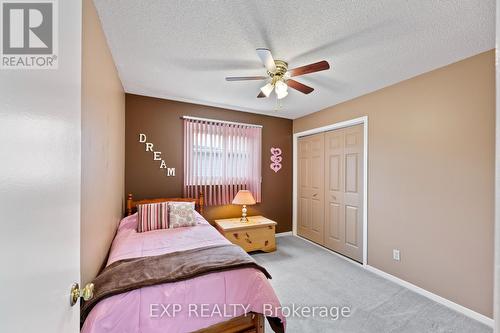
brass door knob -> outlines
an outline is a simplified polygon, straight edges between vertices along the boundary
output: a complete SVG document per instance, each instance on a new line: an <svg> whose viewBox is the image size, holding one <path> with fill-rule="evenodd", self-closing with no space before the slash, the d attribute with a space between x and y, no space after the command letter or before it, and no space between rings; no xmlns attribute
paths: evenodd
<svg viewBox="0 0 500 333"><path fill-rule="evenodd" d="M93 297L94 285L95 284L91 283L87 284L84 288L80 290L79 285L78 283L73 283L70 293L70 305L73 306L77 303L79 298L81 297L86 301L90 300Z"/></svg>

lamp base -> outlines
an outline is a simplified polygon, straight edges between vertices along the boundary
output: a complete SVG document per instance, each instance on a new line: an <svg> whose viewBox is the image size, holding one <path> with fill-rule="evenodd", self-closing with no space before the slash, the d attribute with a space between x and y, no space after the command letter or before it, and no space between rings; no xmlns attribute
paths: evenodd
<svg viewBox="0 0 500 333"><path fill-rule="evenodd" d="M243 223L248 223L249 221L247 217L246 218L247 214L247 210L246 205L243 205L242 210L242 215L240 219L240 222Z"/></svg>

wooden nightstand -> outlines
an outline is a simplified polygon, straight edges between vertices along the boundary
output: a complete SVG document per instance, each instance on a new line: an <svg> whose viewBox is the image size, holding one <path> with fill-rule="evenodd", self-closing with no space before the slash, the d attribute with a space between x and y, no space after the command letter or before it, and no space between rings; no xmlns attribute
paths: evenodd
<svg viewBox="0 0 500 333"><path fill-rule="evenodd" d="M223 219L215 220L216 228L230 241L234 244L241 246L244 250L248 252L260 250L266 252L271 252L276 250L275 231L275 227L277 223L262 216L253 216L248 218L249 222L245 223L240 222L240 218Z"/></svg>

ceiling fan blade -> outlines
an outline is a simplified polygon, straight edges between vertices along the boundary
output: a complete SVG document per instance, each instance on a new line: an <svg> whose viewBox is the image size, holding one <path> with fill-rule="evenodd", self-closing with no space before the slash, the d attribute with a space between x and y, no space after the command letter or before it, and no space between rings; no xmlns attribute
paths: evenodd
<svg viewBox="0 0 500 333"><path fill-rule="evenodd" d="M245 76L243 77L225 77L226 81L238 81L255 80L263 80L269 78L265 76Z"/></svg>
<svg viewBox="0 0 500 333"><path fill-rule="evenodd" d="M276 70L276 66L272 55L270 50L265 48L257 48L256 50L258 55L268 72L274 73Z"/></svg>
<svg viewBox="0 0 500 333"><path fill-rule="evenodd" d="M264 96L266 95L261 91L258 95L257 98L265 98L268 96Z"/></svg>
<svg viewBox="0 0 500 333"><path fill-rule="evenodd" d="M318 62L307 65L292 69L288 71L291 77L296 76L312 73L329 69L330 67L329 63L327 61L323 60L323 61Z"/></svg>
<svg viewBox="0 0 500 333"><path fill-rule="evenodd" d="M286 83L289 87L297 90L305 94L308 94L315 90L313 89L315 88L310 87L292 79L290 79L286 81Z"/></svg>

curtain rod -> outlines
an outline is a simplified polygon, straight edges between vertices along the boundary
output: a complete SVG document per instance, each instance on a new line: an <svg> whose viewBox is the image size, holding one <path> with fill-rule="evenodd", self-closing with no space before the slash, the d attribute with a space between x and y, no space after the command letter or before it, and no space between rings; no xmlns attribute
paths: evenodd
<svg viewBox="0 0 500 333"><path fill-rule="evenodd" d="M209 122L220 123L230 124L241 125L251 127L255 127L262 128L263 126L261 125L244 123L228 121L219 120L213 119L203 118L188 116L182 116L181 119L187 119L203 121Z"/></svg>

